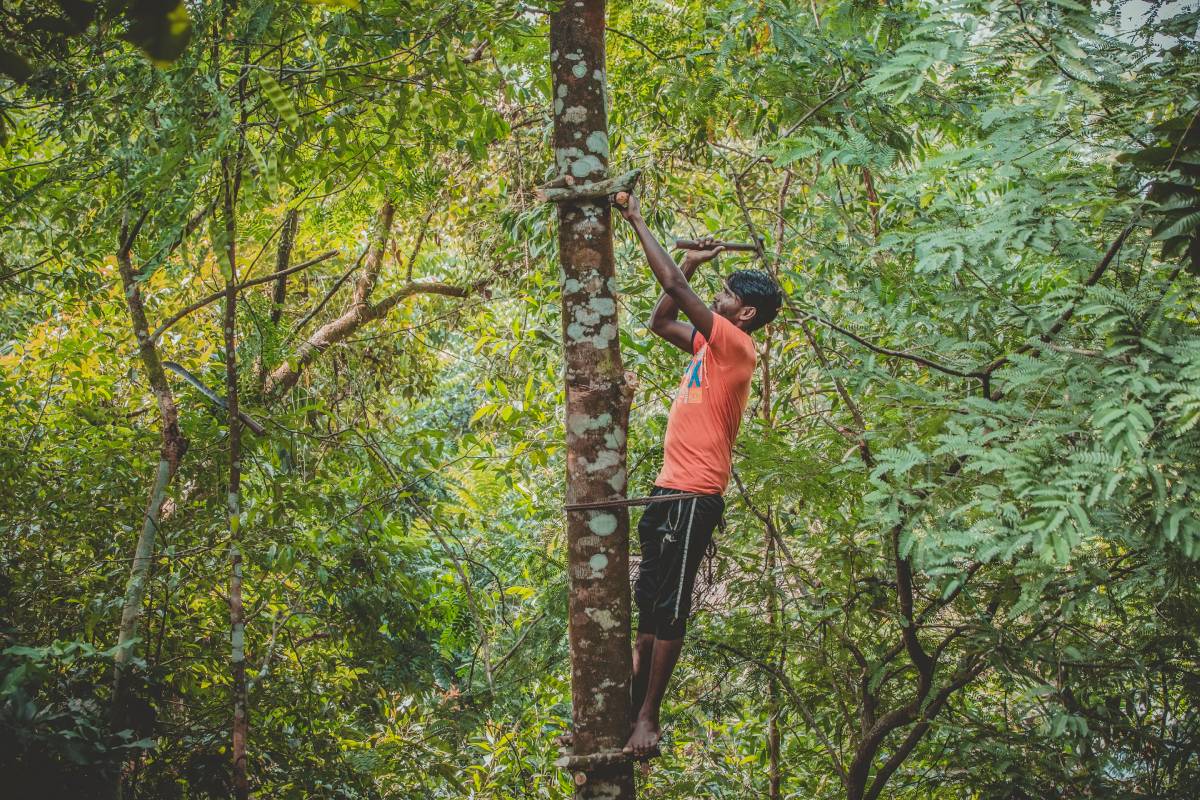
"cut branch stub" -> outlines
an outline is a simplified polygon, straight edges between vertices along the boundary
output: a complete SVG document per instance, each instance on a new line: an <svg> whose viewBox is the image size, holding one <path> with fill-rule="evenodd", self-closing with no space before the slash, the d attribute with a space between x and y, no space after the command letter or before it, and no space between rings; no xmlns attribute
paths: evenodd
<svg viewBox="0 0 1200 800"><path fill-rule="evenodd" d="M619 192L633 192L643 170L636 169L600 181L579 182L569 175L563 175L537 189L537 197L544 202L567 202L581 200L606 198Z"/></svg>
<svg viewBox="0 0 1200 800"><path fill-rule="evenodd" d="M617 765L630 761L630 756L621 750L607 750L585 755L564 754L554 761L554 766L574 772L591 770L602 767Z"/></svg>

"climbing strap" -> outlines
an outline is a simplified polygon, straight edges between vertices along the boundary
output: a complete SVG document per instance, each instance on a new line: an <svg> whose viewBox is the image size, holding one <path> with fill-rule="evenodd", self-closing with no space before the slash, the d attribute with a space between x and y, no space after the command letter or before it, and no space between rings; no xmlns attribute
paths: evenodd
<svg viewBox="0 0 1200 800"><path fill-rule="evenodd" d="M716 541L717 537L713 536L709 541L706 550L705 557L707 585L712 586L714 583L714 571L713 567L717 551L717 546ZM717 526L721 539L725 541L727 534L726 525L724 514L717 520Z"/></svg>
<svg viewBox="0 0 1200 800"><path fill-rule="evenodd" d="M622 498L598 501L564 504L563 508L566 512L647 505L655 503L698 498L708 496L702 493L685 493L669 494L631 498Z"/></svg>

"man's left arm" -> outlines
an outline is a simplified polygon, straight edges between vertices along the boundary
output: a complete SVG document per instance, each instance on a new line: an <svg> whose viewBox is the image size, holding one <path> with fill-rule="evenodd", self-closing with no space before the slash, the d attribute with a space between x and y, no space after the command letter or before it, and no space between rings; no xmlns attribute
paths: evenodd
<svg viewBox="0 0 1200 800"><path fill-rule="evenodd" d="M690 286L686 277L649 229L641 213L640 204L636 196L630 194L626 205L618 208L625 219L630 223L638 237L652 272L664 291L675 303L705 340L711 337L713 324L713 312L701 299Z"/></svg>

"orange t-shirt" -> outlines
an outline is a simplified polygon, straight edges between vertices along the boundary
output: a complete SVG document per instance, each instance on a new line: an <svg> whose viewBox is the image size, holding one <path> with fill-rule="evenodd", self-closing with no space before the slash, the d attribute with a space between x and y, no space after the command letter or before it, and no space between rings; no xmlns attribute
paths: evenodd
<svg viewBox="0 0 1200 800"><path fill-rule="evenodd" d="M670 409L664 443L664 464L654 484L658 487L709 494L723 494L730 476L732 448L748 398L751 379L756 364L756 353L750 336L725 318L714 314L710 342L697 332L692 337L693 357L681 380L679 390Z"/></svg>

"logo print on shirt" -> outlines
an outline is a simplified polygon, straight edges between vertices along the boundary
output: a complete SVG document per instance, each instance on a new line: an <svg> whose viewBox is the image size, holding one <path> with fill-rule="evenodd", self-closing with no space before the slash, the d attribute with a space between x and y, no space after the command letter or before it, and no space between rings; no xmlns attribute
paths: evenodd
<svg viewBox="0 0 1200 800"><path fill-rule="evenodd" d="M684 403L695 404L703 402L703 387L704 361L707 346L698 353L685 373L686 383L684 387L686 392L682 398Z"/></svg>

